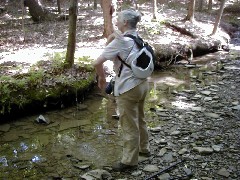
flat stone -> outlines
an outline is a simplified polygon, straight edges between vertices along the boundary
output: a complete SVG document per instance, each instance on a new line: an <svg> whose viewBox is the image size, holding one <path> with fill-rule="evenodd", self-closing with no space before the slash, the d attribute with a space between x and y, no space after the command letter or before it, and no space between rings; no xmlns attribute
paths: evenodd
<svg viewBox="0 0 240 180"><path fill-rule="evenodd" d="M13 133L7 132L9 133L5 133L3 137L3 140L6 141L14 141L18 139L19 137L18 133L17 132Z"/></svg>
<svg viewBox="0 0 240 180"><path fill-rule="evenodd" d="M167 151L167 149L166 148L162 148L159 153L158 156L163 156Z"/></svg>
<svg viewBox="0 0 240 180"><path fill-rule="evenodd" d="M144 171L151 172L155 172L159 171L159 170L158 166L154 165L146 165L143 170Z"/></svg>
<svg viewBox="0 0 240 180"><path fill-rule="evenodd" d="M199 152L201 154L206 155L204 154L209 154L213 153L213 149L208 147L193 147L193 150Z"/></svg>
<svg viewBox="0 0 240 180"><path fill-rule="evenodd" d="M207 101L212 101L213 98L211 97L206 97L202 100Z"/></svg>
<svg viewBox="0 0 240 180"><path fill-rule="evenodd" d="M199 93L206 95L210 95L211 93L211 91L202 91Z"/></svg>
<svg viewBox="0 0 240 180"><path fill-rule="evenodd" d="M177 130L175 131L174 131L169 135L174 135L172 136L177 135L181 134L181 132Z"/></svg>
<svg viewBox="0 0 240 180"><path fill-rule="evenodd" d="M202 107L192 107L192 109L191 107L192 111L203 111Z"/></svg>
<svg viewBox="0 0 240 180"><path fill-rule="evenodd" d="M165 173L163 174L159 176L158 175L158 179L163 180L168 180L172 177L167 173Z"/></svg>
<svg viewBox="0 0 240 180"><path fill-rule="evenodd" d="M215 152L220 152L221 148L221 146L215 145L212 146L212 147Z"/></svg>
<svg viewBox="0 0 240 180"><path fill-rule="evenodd" d="M2 124L4 125L0 125L0 131L4 132L8 132L10 128L10 124Z"/></svg>
<svg viewBox="0 0 240 180"><path fill-rule="evenodd" d="M234 110L240 110L240 105L238 105L231 108Z"/></svg>
<svg viewBox="0 0 240 180"><path fill-rule="evenodd" d="M221 168L217 173L217 174L225 177L229 177L230 175L230 174L225 168Z"/></svg>
<svg viewBox="0 0 240 180"><path fill-rule="evenodd" d="M87 180L94 180L99 179L99 180L103 178L101 177L105 177L107 179L112 179L112 177L110 173L108 171L100 169L94 169L96 170L92 170L86 173L82 176L80 177Z"/></svg>
<svg viewBox="0 0 240 180"><path fill-rule="evenodd" d="M205 113L204 112L205 116L213 118L219 118L221 116L215 113Z"/></svg>
<svg viewBox="0 0 240 180"><path fill-rule="evenodd" d="M184 148L182 149L177 153L181 155L186 153L188 151L186 150L188 149Z"/></svg>
<svg viewBox="0 0 240 180"><path fill-rule="evenodd" d="M71 121L67 121L61 122L60 126L59 131L67 129L81 126L85 125L90 124L90 121L88 120L73 120Z"/></svg>

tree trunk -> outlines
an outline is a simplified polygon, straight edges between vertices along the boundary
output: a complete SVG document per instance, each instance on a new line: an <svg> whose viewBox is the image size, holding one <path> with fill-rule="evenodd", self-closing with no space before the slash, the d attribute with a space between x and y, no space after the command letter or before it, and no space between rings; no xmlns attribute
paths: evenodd
<svg viewBox="0 0 240 180"><path fill-rule="evenodd" d="M194 21L194 17L195 7L195 0L189 0L188 9L188 13L185 19L186 20L192 22Z"/></svg>
<svg viewBox="0 0 240 180"><path fill-rule="evenodd" d="M219 12L214 25L213 31L211 35L214 35L216 32L220 22L221 18L224 8L224 7L226 0L222 0L220 10L219 8Z"/></svg>
<svg viewBox="0 0 240 180"><path fill-rule="evenodd" d="M61 14L61 4L60 0L57 0L58 13Z"/></svg>
<svg viewBox="0 0 240 180"><path fill-rule="evenodd" d="M153 19L156 19L157 17L157 0L153 0Z"/></svg>
<svg viewBox="0 0 240 180"><path fill-rule="evenodd" d="M97 8L97 0L94 0L94 10L98 9Z"/></svg>
<svg viewBox="0 0 240 180"><path fill-rule="evenodd" d="M208 9L209 11L212 10L213 1L211 0L209 0L208 5Z"/></svg>
<svg viewBox="0 0 240 180"><path fill-rule="evenodd" d="M107 38L109 35L113 33L113 25L112 20L113 14L116 9L112 3L112 0L105 0L101 0L101 6L103 11L104 25L104 29L103 36ZM114 1L116 0L113 0Z"/></svg>
<svg viewBox="0 0 240 180"><path fill-rule="evenodd" d="M24 17L25 15L25 11L24 4L24 0L21 0L22 14L22 27L24 42L25 40L25 25L24 27L25 21L24 23L25 19Z"/></svg>
<svg viewBox="0 0 240 180"><path fill-rule="evenodd" d="M199 9L197 10L201 12L203 9L204 0L199 0L198 8Z"/></svg>
<svg viewBox="0 0 240 180"><path fill-rule="evenodd" d="M29 8L29 12L33 20L33 21L38 22L48 20L52 20L56 18L56 15L52 13L51 13L43 7L41 6L43 5L39 4L38 0L24 0L24 5L28 7Z"/></svg>
<svg viewBox="0 0 240 180"><path fill-rule="evenodd" d="M77 1L79 0L70 0L69 15L69 26L68 43L67 48L66 61L65 59L66 64L66 68L71 68L74 63L74 58L76 43L76 30L77 12Z"/></svg>

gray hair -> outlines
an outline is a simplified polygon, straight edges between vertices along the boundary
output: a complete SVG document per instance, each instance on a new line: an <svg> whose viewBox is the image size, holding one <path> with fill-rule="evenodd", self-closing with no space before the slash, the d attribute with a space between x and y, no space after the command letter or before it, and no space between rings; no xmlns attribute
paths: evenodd
<svg viewBox="0 0 240 180"><path fill-rule="evenodd" d="M137 23L141 20L141 14L133 9L126 9L128 10L124 10L120 12L118 16L119 16L120 20L120 21L124 22L122 21L126 21L128 22L128 26L131 30L132 29L136 28Z"/></svg>

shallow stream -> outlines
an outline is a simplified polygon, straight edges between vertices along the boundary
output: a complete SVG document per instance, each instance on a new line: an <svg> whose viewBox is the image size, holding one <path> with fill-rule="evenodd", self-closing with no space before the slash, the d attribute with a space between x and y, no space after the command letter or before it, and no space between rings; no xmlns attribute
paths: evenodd
<svg viewBox="0 0 240 180"><path fill-rule="evenodd" d="M103 166L108 166L117 161L121 158L122 143L121 140L121 132L118 124L118 120L111 116L115 114L115 104L112 97L102 96L98 89L94 89L83 103L70 108L48 112L41 114L51 123L47 124L39 124L36 121L40 114L33 116L25 117L9 123L0 125L0 179L47 179L48 177L57 178L63 177L68 178L78 177L86 171L90 169L99 168ZM215 82L220 78L222 65L221 61L229 58L228 53L219 51L221 52L210 54L202 57L194 58L194 62L198 65L185 66L181 65L176 65L163 71L156 72L148 79L151 88L149 94L145 107L146 111L146 119L150 128L158 126L164 123L155 113L154 109L161 109L163 113L165 108L186 108L194 105L183 102L180 95L177 99L173 94L177 92L192 91L196 89L196 85L200 85L204 88L205 85L210 85Z"/></svg>

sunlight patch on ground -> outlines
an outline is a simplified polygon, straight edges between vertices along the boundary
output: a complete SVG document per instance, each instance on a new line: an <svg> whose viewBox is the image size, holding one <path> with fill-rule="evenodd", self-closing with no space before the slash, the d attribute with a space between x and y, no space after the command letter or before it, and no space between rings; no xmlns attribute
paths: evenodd
<svg viewBox="0 0 240 180"><path fill-rule="evenodd" d="M99 49L92 47L92 48L90 47L88 48L80 48L76 50L75 54L75 58L80 57L87 56L91 57L89 58L95 60L101 53L103 49Z"/></svg>
<svg viewBox="0 0 240 180"><path fill-rule="evenodd" d="M1 62L10 61L23 62L31 64L33 64L40 60L43 60L46 53L51 53L52 50L48 48L44 47L35 47L31 48L27 48L21 49L16 52L8 53L10 52L2 52L0 55Z"/></svg>
<svg viewBox="0 0 240 180"><path fill-rule="evenodd" d="M180 99L179 100L172 102L173 103L171 104L179 109L190 109L196 105L193 103L187 103L183 101Z"/></svg>
<svg viewBox="0 0 240 180"><path fill-rule="evenodd" d="M153 80L158 84L162 84L163 83L170 86L178 86L186 82L184 81L179 79L175 79L177 78L166 76L168 77L162 77L161 79L161 77L157 80Z"/></svg>

